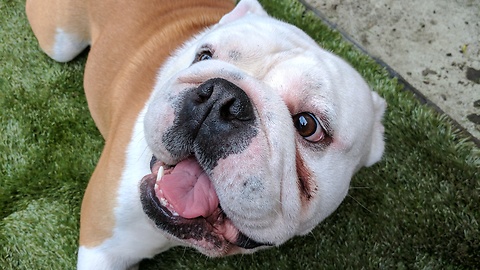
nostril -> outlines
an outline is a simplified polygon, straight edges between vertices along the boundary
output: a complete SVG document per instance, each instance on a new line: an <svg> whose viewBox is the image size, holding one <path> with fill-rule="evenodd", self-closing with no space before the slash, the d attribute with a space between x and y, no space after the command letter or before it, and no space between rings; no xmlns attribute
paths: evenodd
<svg viewBox="0 0 480 270"><path fill-rule="evenodd" d="M203 103L207 101L211 96L214 90L214 86L212 83L208 83L208 84L201 85L201 86L197 88L197 101L201 103Z"/></svg>
<svg viewBox="0 0 480 270"><path fill-rule="evenodd" d="M238 98L232 98L224 102L220 109L220 117L224 120L230 121L236 119L242 121L247 121L252 119L253 113L250 102L243 102Z"/></svg>
<svg viewBox="0 0 480 270"><path fill-rule="evenodd" d="M253 106L247 94L240 88L236 85L224 79L218 78L214 78L205 82L196 88L192 93L191 100L191 104L196 113L205 114L202 118L205 117L202 122L207 118L207 115L211 115L212 119L220 120L222 122L231 122L240 121L244 122L253 120L255 118Z"/></svg>
<svg viewBox="0 0 480 270"><path fill-rule="evenodd" d="M232 114L230 110L231 110L231 107L234 102L234 100L232 99L230 100L225 102L220 108L220 117L224 120L228 120L226 121L232 120L236 117L233 115Z"/></svg>

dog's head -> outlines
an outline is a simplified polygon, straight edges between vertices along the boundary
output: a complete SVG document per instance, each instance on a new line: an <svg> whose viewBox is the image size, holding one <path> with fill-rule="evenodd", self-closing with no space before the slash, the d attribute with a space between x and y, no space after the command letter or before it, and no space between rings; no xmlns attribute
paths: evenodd
<svg viewBox="0 0 480 270"><path fill-rule="evenodd" d="M195 247L204 253L213 256L256 250L262 246L279 245L294 236L307 233L336 209L347 194L351 177L360 167L372 165L380 159L384 149L382 117L386 104L376 93L372 92L358 73L341 59L322 49L298 28L269 17L257 2L248 0L241 2L215 26L190 41L169 60L160 73L155 90L144 116L145 136L153 155L151 166L152 173L144 177L141 184L142 204L146 213L158 228L166 232L171 238Z"/></svg>

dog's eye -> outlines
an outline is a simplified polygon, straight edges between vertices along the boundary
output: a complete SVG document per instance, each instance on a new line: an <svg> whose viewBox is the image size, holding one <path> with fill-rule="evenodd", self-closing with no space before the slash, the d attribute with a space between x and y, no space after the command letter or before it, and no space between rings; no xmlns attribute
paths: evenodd
<svg viewBox="0 0 480 270"><path fill-rule="evenodd" d="M300 135L305 139L311 142L317 142L322 141L325 137L325 132L323 128L316 117L312 114L307 112L303 112L293 116L294 125Z"/></svg>
<svg viewBox="0 0 480 270"><path fill-rule="evenodd" d="M197 54L195 58L194 63L201 61L209 60L213 58L213 55L211 51L209 50L202 50Z"/></svg>

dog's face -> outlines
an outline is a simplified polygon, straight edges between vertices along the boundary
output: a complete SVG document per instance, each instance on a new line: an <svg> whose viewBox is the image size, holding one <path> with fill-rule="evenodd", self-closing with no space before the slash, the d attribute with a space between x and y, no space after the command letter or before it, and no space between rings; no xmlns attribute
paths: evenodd
<svg viewBox="0 0 480 270"><path fill-rule="evenodd" d="M144 116L145 137L154 156L151 163L152 172L141 180L141 193L144 210L151 220L173 240L195 247L203 253L213 256L256 250L262 246L279 245L295 235L307 233L337 208L346 195L352 175L363 166L369 166L380 159L384 146L381 119L385 106L384 100L371 91L357 72L339 58L323 50L299 29L268 17L255 1L243 1L216 26L190 41L170 59L160 73L155 90Z"/></svg>

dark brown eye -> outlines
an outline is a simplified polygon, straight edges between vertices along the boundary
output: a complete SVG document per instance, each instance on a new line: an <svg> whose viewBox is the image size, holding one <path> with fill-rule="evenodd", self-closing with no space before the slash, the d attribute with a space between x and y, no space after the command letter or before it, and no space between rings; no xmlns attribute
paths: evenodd
<svg viewBox="0 0 480 270"><path fill-rule="evenodd" d="M213 55L211 51L209 50L205 50L198 53L195 58L194 63L201 61L209 60L213 58Z"/></svg>
<svg viewBox="0 0 480 270"><path fill-rule="evenodd" d="M320 124L317 118L312 114L307 112L303 112L293 116L293 120L295 128L296 128L298 133L305 139L311 142L318 142L324 139L325 135L325 132L323 128Z"/></svg>

